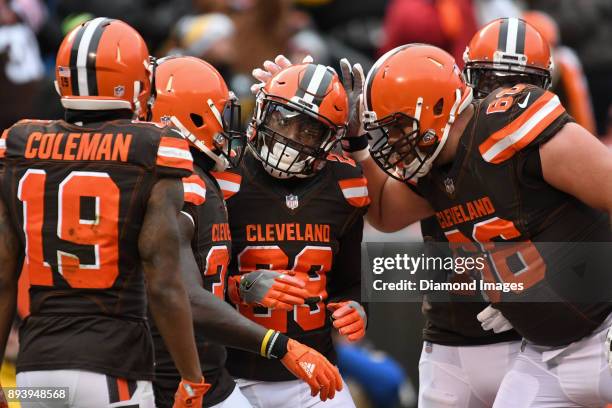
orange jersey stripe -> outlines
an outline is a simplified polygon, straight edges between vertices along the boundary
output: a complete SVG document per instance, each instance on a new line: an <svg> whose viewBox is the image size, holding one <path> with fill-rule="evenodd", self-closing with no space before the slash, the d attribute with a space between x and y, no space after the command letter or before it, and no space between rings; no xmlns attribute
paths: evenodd
<svg viewBox="0 0 612 408"><path fill-rule="evenodd" d="M198 175L194 174L188 177L183 178L184 201L195 205L199 205L203 204L206 200L206 186L204 182Z"/></svg>
<svg viewBox="0 0 612 408"><path fill-rule="evenodd" d="M479 146L479 150L485 161L496 164L507 160L530 143L555 120L565 112L564 108L561 104L558 97L550 92L546 92L523 113L515 120L500 130L494 133Z"/></svg>
<svg viewBox="0 0 612 408"><path fill-rule="evenodd" d="M367 187L367 179L363 177L355 178L343 180L339 180L339 185L346 200L353 206L358 207L362 207L366 206L370 204L370 200Z"/></svg>
<svg viewBox="0 0 612 408"><path fill-rule="evenodd" d="M159 145L159 147L177 148L189 151L189 146L187 141L184 139L177 138L171 137L161 137Z"/></svg>
<svg viewBox="0 0 612 408"><path fill-rule="evenodd" d="M500 130L496 132L484 141L479 147L481 152L488 150L496 143L500 140L516 131L528 120L532 118L534 114L540 110L544 105L554 97L553 93L546 92L526 110L513 121Z"/></svg>
<svg viewBox="0 0 612 408"><path fill-rule="evenodd" d="M229 172L210 172L217 181L223 193L224 199L227 200L235 194L240 190L241 181L242 177L238 174L233 173Z"/></svg>
<svg viewBox="0 0 612 408"><path fill-rule="evenodd" d="M359 178L354 178L342 180L339 181L339 184L342 189L367 186L367 180L364 176Z"/></svg>
<svg viewBox="0 0 612 408"><path fill-rule="evenodd" d="M212 175L218 180L230 181L231 182L240 184L241 180L241 176L238 174L230 172L211 172Z"/></svg>
<svg viewBox="0 0 612 408"><path fill-rule="evenodd" d="M193 171L193 159L191 155L187 141L182 139L166 137L162 137L159 145L156 164L159 166L168 167L174 167Z"/></svg>
<svg viewBox="0 0 612 408"><path fill-rule="evenodd" d="M129 401L131 398L127 382L125 379L119 378L118 377L117 382L119 396L119 400L122 401Z"/></svg>

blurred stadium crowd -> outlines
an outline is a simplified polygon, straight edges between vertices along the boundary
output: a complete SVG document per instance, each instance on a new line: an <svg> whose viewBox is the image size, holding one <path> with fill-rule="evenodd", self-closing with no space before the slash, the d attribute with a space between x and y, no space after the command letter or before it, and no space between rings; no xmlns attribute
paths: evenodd
<svg viewBox="0 0 612 408"><path fill-rule="evenodd" d="M561 97L569 111L583 126L612 143L612 23L612 0L266 0L0 0L0 127L6 128L22 118L56 119L64 115L53 85L55 54L64 35L77 25L94 17L103 16L124 20L139 31L156 57L174 54L191 55L205 59L217 68L240 99L245 117L251 114L254 100L249 88L252 83L251 70L282 53L295 62L310 54L318 63L336 66L340 57L361 63L367 72L376 57L401 44L415 42L429 43L445 49L461 64L466 45L478 28L497 17L525 17L537 27L553 46L555 67L552 90ZM398 404L405 375L400 367L383 356L358 349L348 348L341 352L340 359L345 358L345 370L353 371L355 377L387 374L388 380L381 389L364 391L371 406L390 407ZM419 350L408 351L411 355L391 350L404 329L393 328L396 335L389 339L384 323L370 330L378 346L394 354L414 378ZM417 228L390 236L366 229L366 240L395 240L421 236ZM6 353L9 360L17 354L16 344L12 343ZM404 406L411 406L411 393L404 388ZM409 316L418 316L418 305L410 305L415 310Z"/></svg>
<svg viewBox="0 0 612 408"><path fill-rule="evenodd" d="M529 10L540 10L548 15L537 14L532 20L556 48L556 92L565 98L566 104L578 121L601 136L609 135L610 100L612 93L612 49L609 45L612 41L612 1L602 0L295 0L0 0L0 77L4 106L0 115L0 125L4 128L25 117L56 118L63 114L54 90L52 78L56 51L63 37L71 28L95 16L105 16L125 20L141 33L156 56L179 54L201 57L218 68L243 104L245 116L250 114L253 99L249 91L252 69L281 53L296 61L310 53L318 63L335 65L341 56L361 63L366 71L376 57L400 44L411 42L429 43L446 49L461 63L466 44L480 26L495 18L503 16L521 16ZM579 89L584 83L567 80L580 74L580 64L586 78L585 90Z"/></svg>

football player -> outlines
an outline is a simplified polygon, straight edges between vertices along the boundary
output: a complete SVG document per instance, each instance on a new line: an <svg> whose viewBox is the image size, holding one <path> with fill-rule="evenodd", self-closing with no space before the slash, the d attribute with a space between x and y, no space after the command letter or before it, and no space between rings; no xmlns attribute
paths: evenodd
<svg viewBox="0 0 612 408"><path fill-rule="evenodd" d="M457 400L456 407L483 408L492 406L502 380L510 368L520 348L520 336L498 310L487 305L479 293L468 295L463 293L458 295L455 302L444 302L427 298L422 309L427 318L420 367L419 391L421 404L426 407L431 405L434 400L442 395ZM534 28L517 18L501 18L488 23L474 35L464 54L464 75L473 90L475 98L481 99L497 88L514 86L522 83L535 85L547 89L550 84L552 61L548 44ZM435 216L434 216L421 221L422 233L426 241L445 241ZM482 375L481 365L483 360L488 361L486 375ZM453 375L448 375L448 370L453 370Z"/></svg>
<svg viewBox="0 0 612 408"><path fill-rule="evenodd" d="M193 164L187 141L174 129L136 120L146 114L146 103L150 93L149 55L145 42L133 28L118 19L96 18L77 27L66 36L58 51L56 67L57 86L66 115L66 120L45 121L23 120L3 132L0 142L0 160L3 168L0 180L0 348L3 353L15 309L17 281L22 263L30 279L31 313L21 326L17 373L17 387L67 387L69 398L61 405L82 407L123 406L154 407L153 388L153 348L145 312L147 295L152 314L182 376L174 406L199 406L207 388L199 365L187 295L178 273L179 238L176 220L183 203L182 178L192 174ZM55 403L44 400L34 406L45 407Z"/></svg>
<svg viewBox="0 0 612 408"><path fill-rule="evenodd" d="M241 313L260 324L300 340L334 361L335 357L332 341L332 328L353 342L364 336L367 314L360 302L360 245L362 237L363 217L369 201L366 182L356 164L345 157L330 153L345 131L349 112L347 94L337 74L331 68L321 65L304 63L289 67L276 74L258 93L255 114L248 131L248 152L239 168L216 176L226 193L232 241L232 257L228 287L229 298ZM303 383L296 380L279 362L237 350L229 350L227 367L244 393L254 407L355 407L346 386L330 401L322 402L312 397ZM305 282L307 298L288 287L284 290L278 285L288 275ZM281 291L284 305L274 301ZM315 366L304 366L308 372Z"/></svg>
<svg viewBox="0 0 612 408"><path fill-rule="evenodd" d="M521 283L526 290L506 293L488 293L498 317L505 318L525 340L514 364L502 382L493 407L600 406L612 399L612 372L607 368L605 338L612 321L612 304L601 298L576 300L573 292L576 288L592 294L607 281L580 280L571 286L573 272L560 261L580 259L564 244L542 254L531 242L608 242L612 240L609 219L612 208L612 154L595 137L573 122L555 95L529 83L496 89L483 99L470 103L471 93L451 56L438 48L419 44L409 44L394 49L380 58L368 74L364 90L364 127L374 138L370 154L366 135L350 138L348 144L354 158L361 163L368 181L372 204L368 212L369 222L382 231L394 231L434 214L435 220L423 226L424 234L438 241L462 244L472 250L488 251L490 261L482 271L484 281ZM432 393L421 393L419 407L470 407L474 396L459 395L424 384ZM442 334L446 326L443 319L431 319L426 331L433 343L446 344ZM421 374L435 383L438 379L463 374L452 367L444 366L434 372ZM513 249L503 248L496 251L493 242L521 242ZM504 354L493 356L480 371L488 376L488 365ZM509 48L515 51L528 46L517 43ZM423 365L425 369L435 369L436 363ZM602 271L595 267L588 272L596 275Z"/></svg>
<svg viewBox="0 0 612 408"><path fill-rule="evenodd" d="M465 65L463 72L469 86L473 89L474 97L479 99L487 96L494 90L501 87L511 87L519 83L532 84L547 90L551 85L551 71L553 67L550 47L547 42L535 28L520 18L506 18L495 19L483 27L473 36L464 53L463 57Z"/></svg>
<svg viewBox="0 0 612 408"><path fill-rule="evenodd" d="M519 350L521 338L499 311L488 306L478 293L469 298L463 293L456 302L426 301L423 310L427 318L422 356L420 363L420 383L421 405L426 406L436 399L457 399L456 407L484 408L492 406L500 384ZM502 18L489 23L474 35L464 55L466 66L464 72L474 88L474 95L481 99L494 89L504 86L511 86L522 82L544 87L549 87L552 64L549 46L534 28L515 18ZM292 63L280 55L274 62L267 62L263 68L254 71L254 76L263 83L269 81L270 76ZM426 240L440 241L445 239L434 234L436 219L432 217L422 221L421 225L423 234ZM508 53L505 44L513 41L523 46L519 50L521 58L517 58L514 52ZM481 364L484 358L488 361L486 375L482 375ZM345 71L349 69L347 62L342 60L341 66ZM357 80L360 74L358 70L354 74ZM480 313L481 323L475 318ZM453 374L446 374L449 369L453 370ZM509 31L514 37L508 38Z"/></svg>
<svg viewBox="0 0 612 408"><path fill-rule="evenodd" d="M155 100L152 108L153 120L174 123L189 141L194 161L194 174L183 180L185 203L179 219L181 271L190 297L201 366L205 377L211 386L204 399L204 406L234 408L251 407L225 368L226 352L225 345L251 352L266 358L278 359L291 373L309 384L313 393L319 393L322 400L333 397L341 382L338 370L319 353L274 330L269 330L244 317L224 301L228 265L231 253L231 238L223 195L213 175L213 171L224 171L228 166L236 167L240 160L244 146L244 134L238 131L240 123L240 107L218 71L203 60L192 57L171 57L160 60L155 72ZM156 377L154 384L157 408L170 407L180 377L157 329L153 328L156 357ZM290 289L301 299L308 296L304 282L294 277L277 275L279 281L272 283L284 291L267 293L267 300L279 307L292 307L284 303L284 293Z"/></svg>

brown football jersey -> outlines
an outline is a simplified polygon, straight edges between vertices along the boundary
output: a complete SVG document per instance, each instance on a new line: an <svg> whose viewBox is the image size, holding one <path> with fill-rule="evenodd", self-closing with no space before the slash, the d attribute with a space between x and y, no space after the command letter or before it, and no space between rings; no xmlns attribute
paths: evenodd
<svg viewBox="0 0 612 408"><path fill-rule="evenodd" d="M296 308L291 312L241 304L235 305L242 314L265 327L279 331L315 349L334 362L335 356L331 336L330 312L326 308L327 302L342 300L360 300L360 245L362 237L363 217L369 203L366 181L359 167L344 157L334 156L316 176L304 179L279 180L268 175L258 161L250 154L245 157L240 168L235 172L218 174L217 178L226 193L232 239L232 258L229 275L238 275L261 269L282 271L293 270L299 278L304 280L314 302ZM277 360L271 360L239 350L229 349L227 367L234 377L268 381L284 381L296 378Z"/></svg>
<svg viewBox="0 0 612 408"><path fill-rule="evenodd" d="M193 166L187 143L175 130L144 122L125 120L95 123L79 126L63 121L39 121L23 120L4 132L0 146L0 158L5 168L0 182L2 198L8 206L25 251L23 269L29 275L31 313L21 326L17 371L68 369L81 369L134 380L151 380L153 376L153 348L146 316L145 288L138 248L138 238L151 190L157 180L164 177L182 178L191 174Z"/></svg>
<svg viewBox="0 0 612 408"><path fill-rule="evenodd" d="M612 310L612 304L600 297L590 302L588 297L577 298L577 288L583 293L600 293L597 280L574 276L573 268L585 260L586 252L562 243L608 242L612 240L608 215L589 207L574 197L556 189L543 179L538 147L552 138L571 119L554 94L532 85L518 85L512 88L498 89L475 105L475 114L461 138L453 164L435 169L417 182L416 190L429 201L436 213L435 218L421 224L424 235L464 246L467 251L485 251L488 256L487 266L482 272L482 280L489 282L522 284L524 289L509 292L485 291L485 295L504 315L521 335L537 344L552 346L568 344L588 334L603 321ZM464 316L465 324L453 320L459 308L475 313L486 304L446 303L428 302L423 308L429 320L425 338L434 341L442 341L446 338L473 337L476 317ZM495 242L516 242L514 247L495 247ZM602 272L600 266L593 265L589 273L596 276ZM553 241L556 245L544 245Z"/></svg>
<svg viewBox="0 0 612 408"><path fill-rule="evenodd" d="M194 224L194 235L191 242L195 259L202 276L204 288L224 300L225 295L227 272L231 254L231 238L228 221L227 211L221 190L213 177L196 166L194 174L183 179L185 203L182 213ZM205 395L203 406L210 407L222 402L234 391L235 383L225 368L227 353L225 347L207 340L205 330L195 325L195 333L201 367L206 381L213 386ZM157 328L153 325L152 330L155 347L155 377L154 386L156 403L159 408L172 407L175 393L181 378Z"/></svg>

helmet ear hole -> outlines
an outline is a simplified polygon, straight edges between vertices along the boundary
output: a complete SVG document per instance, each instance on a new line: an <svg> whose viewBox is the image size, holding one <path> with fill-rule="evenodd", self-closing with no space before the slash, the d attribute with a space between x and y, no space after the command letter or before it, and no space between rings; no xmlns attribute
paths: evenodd
<svg viewBox="0 0 612 408"><path fill-rule="evenodd" d="M203 117L200 115L195 113L191 113L190 116L191 119L194 125L199 128L200 127L204 124Z"/></svg>
<svg viewBox="0 0 612 408"><path fill-rule="evenodd" d="M439 116L442 114L444 106L444 99L442 98L440 98L434 106L433 110L433 114L437 116Z"/></svg>

